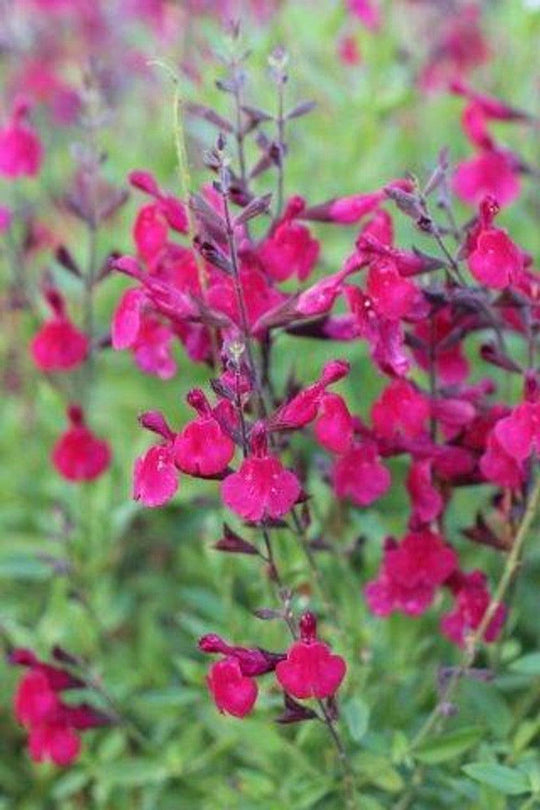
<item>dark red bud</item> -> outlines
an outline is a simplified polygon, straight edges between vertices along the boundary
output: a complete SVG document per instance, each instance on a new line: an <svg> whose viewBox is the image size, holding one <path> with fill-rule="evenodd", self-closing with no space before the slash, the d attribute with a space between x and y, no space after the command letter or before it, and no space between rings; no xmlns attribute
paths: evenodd
<svg viewBox="0 0 540 810"><path fill-rule="evenodd" d="M323 369L320 380L321 384L325 387L337 382L347 376L350 371L350 365L349 361L337 359L328 362Z"/></svg>
<svg viewBox="0 0 540 810"><path fill-rule="evenodd" d="M141 414L138 418L142 427L155 433L161 436L165 439L169 441L174 438L174 434L165 419L162 413L158 411L149 411Z"/></svg>
<svg viewBox="0 0 540 810"><path fill-rule="evenodd" d="M301 616L299 625L301 640L306 643L312 642L316 639L317 631L317 620L315 615L310 612L306 612Z"/></svg>
<svg viewBox="0 0 540 810"><path fill-rule="evenodd" d="M59 290L53 287L47 287L44 291L44 295L47 302L56 317L60 318L65 315L65 304L64 299Z"/></svg>
<svg viewBox="0 0 540 810"><path fill-rule="evenodd" d="M251 430L250 439L251 452L255 456L261 458L267 456L268 452L267 430L263 421L256 422Z"/></svg>
<svg viewBox="0 0 540 810"><path fill-rule="evenodd" d="M195 409L200 416L211 416L211 409L208 401L204 393L201 389L196 388L189 391L186 398L187 403L193 408Z"/></svg>
<svg viewBox="0 0 540 810"><path fill-rule="evenodd" d="M69 421L73 427L81 427L84 423L84 413L82 407L78 404L74 403L69 405L66 412Z"/></svg>
<svg viewBox="0 0 540 810"><path fill-rule="evenodd" d="M208 653L220 653L227 654L231 649L221 637L216 634L207 634L199 639L198 646L201 651Z"/></svg>

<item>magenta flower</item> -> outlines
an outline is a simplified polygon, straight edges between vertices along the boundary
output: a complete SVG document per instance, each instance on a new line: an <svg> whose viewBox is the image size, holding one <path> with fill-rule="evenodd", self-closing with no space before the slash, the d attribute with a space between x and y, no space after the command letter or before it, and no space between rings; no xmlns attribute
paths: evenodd
<svg viewBox="0 0 540 810"><path fill-rule="evenodd" d="M314 428L314 433L319 443L327 450L333 453L345 453L351 444L353 433L353 419L347 407L345 400L339 395L332 393L325 393L321 399L318 416Z"/></svg>
<svg viewBox="0 0 540 810"><path fill-rule="evenodd" d="M111 451L107 442L96 437L85 424L82 409L78 406L73 405L68 408L67 413L71 426L60 438L55 445L52 452L52 462L59 473L68 481L77 482L94 480L104 473L111 464Z"/></svg>
<svg viewBox="0 0 540 810"><path fill-rule="evenodd" d="M340 61L344 64L351 67L361 64L362 58L358 43L355 37L350 35L345 35L340 38L337 44L337 51Z"/></svg>
<svg viewBox="0 0 540 810"><path fill-rule="evenodd" d="M486 577L483 572L476 570L468 574L457 573L450 581L449 585L454 595L455 601L454 610L441 618L441 631L453 642L461 647L465 645L467 636L479 627L490 604L491 598L486 585ZM507 612L504 604L498 604L494 614L487 627L484 636L485 642L492 642L496 640L504 624Z"/></svg>
<svg viewBox="0 0 540 810"><path fill-rule="evenodd" d="M51 687L45 674L38 669L30 669L20 681L14 697L14 709L16 718L21 724L28 726L39 724L49 716L56 711L59 702L55 692Z"/></svg>
<svg viewBox="0 0 540 810"><path fill-rule="evenodd" d="M152 446L147 452L135 460L133 475L133 499L141 501L146 507L159 507L168 502L175 494L178 488L178 475L174 461L174 453L172 445Z"/></svg>
<svg viewBox="0 0 540 810"><path fill-rule="evenodd" d="M256 683L253 679L242 674L241 666L237 658L230 656L212 664L207 679L208 687L219 711L241 719L251 712L256 701L258 693L258 688Z"/></svg>
<svg viewBox="0 0 540 810"><path fill-rule="evenodd" d="M123 295L114 313L112 325L112 343L114 348L118 350L128 348L132 350L137 364L145 373L154 374L162 379L170 379L176 372L177 366L172 354L172 346L173 334L170 328L160 321L149 309L149 299L141 289L129 289Z"/></svg>
<svg viewBox="0 0 540 810"><path fill-rule="evenodd" d="M297 394L291 399L280 407L269 420L269 426L274 430L288 430L302 428L316 419L327 388L347 376L350 370L350 366L348 362L341 360L333 360L325 365L318 380Z"/></svg>
<svg viewBox="0 0 540 810"><path fill-rule="evenodd" d="M293 220L304 205L300 198L293 198L289 203L285 212L280 222L270 235L263 243L259 250L259 257L266 271L270 277L278 281L284 281L297 274L299 281L304 281L310 274L318 259L320 247L318 241L312 237L307 227Z"/></svg>
<svg viewBox="0 0 540 810"><path fill-rule="evenodd" d="M410 361L405 352L403 330L401 324L397 321L386 318L377 313L372 299L356 287L347 285L344 289L349 306L354 319L352 333L349 339L355 336L366 338L370 346L372 359L377 366L383 373L400 377L408 372L410 365ZM341 336L338 331L328 333L337 339Z"/></svg>
<svg viewBox="0 0 540 810"><path fill-rule="evenodd" d="M66 314L64 299L57 290L49 289L45 294L48 303L53 313L53 317L44 323L31 342L30 349L33 361L38 369L45 372L53 372L70 371L82 364L88 355L89 347L89 341L87 336L73 325Z"/></svg>
<svg viewBox="0 0 540 810"><path fill-rule="evenodd" d="M60 691L85 685L69 673L60 668L43 663L30 651L17 648L9 657L10 663L26 666L30 669L21 679L13 700L16 719L29 730L29 749L31 758L37 762L50 761L62 767L72 764L78 757L81 747L81 740L75 732L111 724L110 718L86 704L66 705L59 698Z"/></svg>
<svg viewBox="0 0 540 810"><path fill-rule="evenodd" d="M502 487L516 489L520 487L524 481L525 475L523 464L508 453L500 443L494 431L488 438L486 449L480 460L480 469L486 480L494 483Z"/></svg>
<svg viewBox="0 0 540 810"><path fill-rule="evenodd" d="M494 428L494 434L500 446L507 454L518 462L522 462L534 452L540 453L540 401L534 402L527 401L513 409L510 415L497 422Z"/></svg>
<svg viewBox="0 0 540 810"><path fill-rule="evenodd" d="M243 461L239 471L228 476L221 485L221 493L225 505L245 520L256 521L281 518L291 509L301 495L301 486L295 474L285 469L278 458L269 454L267 445L266 432L263 424L259 423L252 428L251 445L251 455Z"/></svg>
<svg viewBox="0 0 540 810"><path fill-rule="evenodd" d="M373 0L346 0L348 10L360 20L369 30L376 31L380 26L381 21L379 8Z"/></svg>
<svg viewBox="0 0 540 810"><path fill-rule="evenodd" d="M373 307L377 314L392 321L396 321L409 315L419 300L420 293L416 286L410 281L401 277L395 262L388 260L379 260L371 264L367 279L366 291L371 300Z"/></svg>
<svg viewBox="0 0 540 810"><path fill-rule="evenodd" d="M159 206L155 204L149 204L142 207L139 211L133 227L133 239L137 248L138 254L147 262L152 262L158 255L165 246L167 242L169 229L168 224Z"/></svg>
<svg viewBox="0 0 540 810"><path fill-rule="evenodd" d="M186 426L176 437L174 443L174 459L177 467L182 471L194 476L209 477L217 475L225 471L235 452L235 445L231 438L224 432L213 412L203 392L199 389L194 389L188 394L187 401L199 414L197 418Z"/></svg>
<svg viewBox="0 0 540 810"><path fill-rule="evenodd" d="M143 427L159 435L164 440L162 444L153 446L135 461L133 476L133 499L141 501L146 507L156 507L161 506L170 500L178 490L178 475L174 460L174 445L175 435L160 412L145 412L138 418Z"/></svg>
<svg viewBox="0 0 540 810"><path fill-rule="evenodd" d="M444 509L444 501L438 489L434 486L432 472L432 462L430 458L413 461L410 468L406 483L412 504L412 513L409 521L411 528L416 528L429 523L438 517Z"/></svg>
<svg viewBox="0 0 540 810"><path fill-rule="evenodd" d="M342 682L346 672L346 662L341 656L332 654L328 646L316 638L316 620L312 613L303 614L300 624L301 640L292 644L287 653L287 658L276 665L276 676L278 681L287 694L295 698L302 699L314 698L323 699L334 695Z"/></svg>
<svg viewBox="0 0 540 810"><path fill-rule="evenodd" d="M520 184L519 177L514 166L514 161L503 152L494 149L484 151L479 155L467 161L462 162L457 168L453 180L453 189L457 196L465 202L471 205L477 205L487 195L492 195L502 207L509 205L520 195Z"/></svg>
<svg viewBox="0 0 540 810"><path fill-rule="evenodd" d="M444 583L457 567L457 556L454 550L446 544L440 535L427 529L416 532L410 532L399 545L391 540L386 543L382 564L378 579L368 583L365 589L365 596L370 610L377 615L386 616L395 611L400 611L413 616L421 615L432 603L436 587Z"/></svg>
<svg viewBox="0 0 540 810"><path fill-rule="evenodd" d="M37 175L41 167L43 155L42 144L34 130L24 122L29 108L22 102L15 105L10 121L0 130L0 175L12 180L25 176L32 177Z"/></svg>
<svg viewBox="0 0 540 810"><path fill-rule="evenodd" d="M429 321L424 320L415 325L413 334L421 340L424 345L414 349L414 356L420 367L427 371L430 366L430 354L433 354L437 376L440 380L450 385L462 382L469 374L469 364L464 354L462 345L460 341L456 341L447 346L444 341L456 327L456 317L451 307L441 307Z"/></svg>
<svg viewBox="0 0 540 810"><path fill-rule="evenodd" d="M375 433L381 437L391 439L397 435L402 435L414 439L423 433L430 415L430 404L428 398L421 393L407 380L399 379L391 382L385 389L373 405L371 413Z"/></svg>
<svg viewBox="0 0 540 810"><path fill-rule="evenodd" d="M367 442L359 444L353 442L347 451L335 461L332 474L334 487L337 496L341 498L349 497L356 504L362 506L369 505L386 493L391 484L390 473L381 462L375 442Z"/></svg>
<svg viewBox="0 0 540 810"><path fill-rule="evenodd" d="M473 276L481 283L488 287L495 289L502 289L510 285L516 280L523 268L523 257L521 251L509 237L504 230L490 227L480 231L476 238L476 242L474 248L468 257L468 266Z"/></svg>
<svg viewBox="0 0 540 810"><path fill-rule="evenodd" d="M41 725L32 726L29 733L29 750L31 758L38 763L50 761L61 767L67 767L75 762L81 752L81 740L72 727L66 722L62 720L52 720Z"/></svg>

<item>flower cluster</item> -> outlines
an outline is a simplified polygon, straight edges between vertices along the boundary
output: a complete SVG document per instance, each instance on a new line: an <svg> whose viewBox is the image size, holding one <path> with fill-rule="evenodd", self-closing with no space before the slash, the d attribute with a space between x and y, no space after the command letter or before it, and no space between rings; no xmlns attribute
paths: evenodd
<svg viewBox="0 0 540 810"><path fill-rule="evenodd" d="M62 650L55 650L55 656L64 667L45 663L39 660L32 651L24 649L16 649L9 656L10 664L27 667L27 671L21 679L14 697L14 709L16 718L29 732L28 746L31 758L36 762L50 761L59 766L68 766L78 758L81 748L79 732L111 724L111 718L86 703L70 704L63 702L61 695L65 691L84 688L85 682L73 675L64 666L72 659Z"/></svg>
<svg viewBox="0 0 540 810"><path fill-rule="evenodd" d="M264 540L266 551L228 528L218 550L262 556L270 566L270 577L280 582L270 541L273 526L299 525L299 507L309 516L309 479L294 450L294 434L311 430L317 445L332 457L323 472L336 497L364 508L381 498L392 487L394 457L409 458L406 487L412 504L404 540L386 539L379 575L364 587L368 608L379 617L398 611L416 617L432 606L439 591L448 593L455 606L440 619L441 633L461 647L481 627L488 607L492 617L484 631L484 641L495 640L507 613L503 604L492 605L485 573L463 570L460 547L445 533L445 518L458 488L492 483L506 490L491 521L478 517L485 531L463 527L464 537L500 549L508 547L507 528L523 510L533 457L539 446L539 381L531 361L538 328L538 280L528 255L494 219L520 188L515 178L511 196L499 184L502 175L460 164L452 176L446 153L423 188L412 178L392 180L385 187L311 205L295 195L276 211L268 228L254 238L252 221L268 215L270 197L252 195L246 173L234 173L222 134L206 160L219 179L185 201L174 199L145 171L131 174L132 184L154 199L138 213L133 232L137 255L116 260L115 267L138 283L124 293L113 320L113 346L131 349L142 370L167 378L176 371L170 348L179 339L190 359L212 364L214 403L198 388L186 397L198 416L178 431L171 429L160 412L143 413L140 423L161 439L135 462L133 496L149 507L161 506L175 495L180 474L219 480L222 503ZM330 388L350 374L349 361L336 359L326 364L317 380L279 396L272 382L271 354L283 331L301 340L304 335L346 344L366 342L374 367L385 382L366 419L352 412L346 398ZM316 653L326 660L321 647L297 641L283 662L273 653L231 647L203 638L203 649L225 655L210 671L209 686L219 708L241 717L252 709L258 691L252 677L272 670L291 699L320 695L303 668ZM509 159L486 132L489 120L527 121L527 116L458 82L453 88L467 99L464 130L482 152L478 160ZM353 248L337 271L311 280L323 251L310 223L357 227ZM493 377L471 382L468 354L476 346L484 362L523 377L524 401L513 409L492 399L497 387ZM392 202L435 247L430 253L395 244ZM476 207L476 215L461 228L456 222L451 203L451 189ZM505 343L509 332L523 338L523 358L510 357ZM429 203L435 193L451 227L434 218ZM271 119L247 110L248 127L255 130ZM279 55L273 63L279 91L284 74ZM270 168L271 145L260 160L261 172ZM329 672L339 680L340 665L330 656ZM234 132L234 125L219 117L218 126ZM521 162L512 156L513 178ZM448 246L449 234L455 242L455 253ZM178 245L178 235L191 242ZM213 119L198 108L192 112Z"/></svg>
<svg viewBox="0 0 540 810"><path fill-rule="evenodd" d="M216 635L206 635L199 640L199 648L206 653L220 654L225 656L211 666L207 680L209 689L218 709L222 712L241 718L250 713L258 697L258 687L254 678L274 671L279 685L289 699L286 723L311 718L314 714L299 706L295 708L296 715L292 716L294 703L290 702L291 698L300 700L315 699L319 701L334 697L346 673L346 663L341 656L332 654L328 646L317 638L316 617L309 612L301 616L299 624L300 638L294 642L285 653L274 653L258 648L232 647Z"/></svg>

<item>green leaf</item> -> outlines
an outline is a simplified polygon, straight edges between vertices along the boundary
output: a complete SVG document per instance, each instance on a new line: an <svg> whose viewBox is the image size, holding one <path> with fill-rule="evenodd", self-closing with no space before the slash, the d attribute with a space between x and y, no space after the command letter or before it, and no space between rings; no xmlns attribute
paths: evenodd
<svg viewBox="0 0 540 810"><path fill-rule="evenodd" d="M48 579L52 574L52 568L34 557L15 554L6 554L6 556L0 559L0 579L43 580Z"/></svg>
<svg viewBox="0 0 540 810"><path fill-rule="evenodd" d="M160 762L153 761L135 757L129 761L124 761L112 763L108 766L101 766L98 774L101 782L109 785L135 786L162 782L168 779L171 774L169 768Z"/></svg>
<svg viewBox="0 0 540 810"><path fill-rule="evenodd" d="M540 676L540 652L536 652L525 655L514 661L510 666L511 670L520 674L529 675L536 675Z"/></svg>
<svg viewBox="0 0 540 810"><path fill-rule="evenodd" d="M385 757L367 751L363 751L353 758L354 764L358 771L372 784L387 792L398 792L403 789L403 779L399 773L390 763Z"/></svg>
<svg viewBox="0 0 540 810"><path fill-rule="evenodd" d="M484 731L478 727L467 727L449 733L427 742L417 748L413 755L420 761L427 764L435 764L449 760L463 753L479 741Z"/></svg>
<svg viewBox="0 0 540 810"><path fill-rule="evenodd" d="M52 798L59 800L65 799L80 791L90 780L90 775L81 770L72 770L58 780L54 786L52 793Z"/></svg>
<svg viewBox="0 0 540 810"><path fill-rule="evenodd" d="M358 697L353 697L345 702L342 707L342 714L347 726L349 732L353 740L359 743L367 731L369 723L370 709L362 698Z"/></svg>
<svg viewBox="0 0 540 810"><path fill-rule="evenodd" d="M506 795L515 795L530 792L531 786L529 781L526 775L519 771L497 763L487 763L477 762L463 766L462 770L470 777L479 782L490 786Z"/></svg>

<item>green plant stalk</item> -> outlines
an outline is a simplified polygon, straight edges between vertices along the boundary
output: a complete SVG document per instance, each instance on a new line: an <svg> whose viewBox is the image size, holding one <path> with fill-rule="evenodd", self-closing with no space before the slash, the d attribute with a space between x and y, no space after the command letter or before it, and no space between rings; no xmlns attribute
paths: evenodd
<svg viewBox="0 0 540 810"><path fill-rule="evenodd" d="M531 493L520 525L518 529L499 582L481 622L468 641L462 660L450 679L436 706L411 742L410 750L414 751L434 729L440 719L444 719L441 715L441 705L448 702L453 695L460 679L473 663L485 633L508 589L520 564L521 556L525 540L535 518L540 500L540 478L536 483Z"/></svg>

